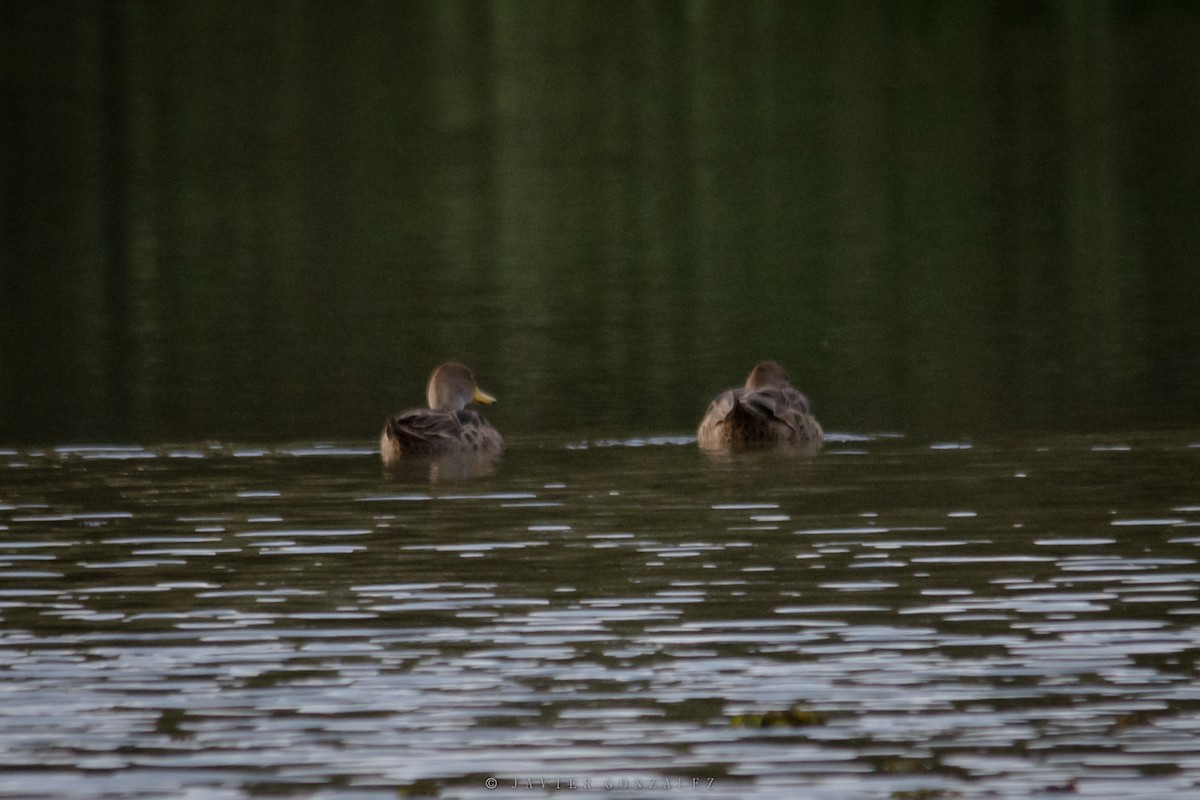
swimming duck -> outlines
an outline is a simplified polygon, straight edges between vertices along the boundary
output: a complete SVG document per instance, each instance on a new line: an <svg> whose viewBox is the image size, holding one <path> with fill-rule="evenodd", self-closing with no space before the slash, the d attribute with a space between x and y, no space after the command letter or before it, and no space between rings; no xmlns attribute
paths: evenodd
<svg viewBox="0 0 1200 800"><path fill-rule="evenodd" d="M404 457L476 453L499 453L503 448L503 440L499 432L477 412L465 407L472 402L487 404L495 403L496 399L478 387L472 372L466 365L454 361L441 364L433 372L427 388L428 407L409 410L392 417L387 422L380 438L381 453L384 463L392 463Z"/></svg>
<svg viewBox="0 0 1200 800"><path fill-rule="evenodd" d="M823 445L824 435L807 398L792 386L783 367L775 361L760 361L750 373L744 386L726 390L713 400L700 424L697 434L698 444L705 449L739 450L752 449L777 449L814 455Z"/></svg>

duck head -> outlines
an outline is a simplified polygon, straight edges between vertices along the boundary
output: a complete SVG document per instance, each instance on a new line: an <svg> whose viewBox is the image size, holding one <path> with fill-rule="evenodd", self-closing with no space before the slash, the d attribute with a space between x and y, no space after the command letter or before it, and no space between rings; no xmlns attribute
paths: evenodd
<svg viewBox="0 0 1200 800"><path fill-rule="evenodd" d="M478 387L472 372L466 365L459 362L445 362L435 369L430 379L427 391L427 398L430 409L437 411L452 412L461 410L473 402L488 404L496 402L495 398Z"/></svg>

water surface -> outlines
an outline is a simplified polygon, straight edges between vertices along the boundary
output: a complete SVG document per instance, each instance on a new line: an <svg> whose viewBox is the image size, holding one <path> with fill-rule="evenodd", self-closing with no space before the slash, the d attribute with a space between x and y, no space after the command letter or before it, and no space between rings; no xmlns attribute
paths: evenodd
<svg viewBox="0 0 1200 800"><path fill-rule="evenodd" d="M465 359L502 403L494 412L503 431L597 437L693 429L708 400L766 357L783 361L833 430L899 430L932 438L1023 430L1112 431L1194 426L1200 401L1200 191L1200 9L1193 3L1122 2L598 3L544 0L388 2L274 4L6 0L0 17L0 385L0 444L369 439L383 416L415 403L432 368L447 357Z"/></svg>
<svg viewBox="0 0 1200 800"><path fill-rule="evenodd" d="M659 796L665 783L710 797L888 798L922 790L932 797L1029 797L1059 791L1104 798L1184 796L1200 785L1200 698L1195 687L1200 575L1200 431L1111 436L932 441L897 435L836 436L816 459L706 456L685 435L605 440L516 439L490 476L449 480L423 463L385 472L368 443L197 444L10 449L0 456L0 765L4 797L234 797L556 796L574 781L572 796Z"/></svg>
<svg viewBox="0 0 1200 800"><path fill-rule="evenodd" d="M540 0L289 3L5 0L0 10L0 788L4 798L696 796L720 798L1190 797L1200 784L1196 675L1200 458L1200 192L1200 9L1192 2L657 3ZM781 360L835 436L817 459L705 457L690 438L707 402L765 357ZM487 412L511 445L499 463L426 462L384 472L371 443L387 414L418 404L434 364L462 358L500 402Z"/></svg>

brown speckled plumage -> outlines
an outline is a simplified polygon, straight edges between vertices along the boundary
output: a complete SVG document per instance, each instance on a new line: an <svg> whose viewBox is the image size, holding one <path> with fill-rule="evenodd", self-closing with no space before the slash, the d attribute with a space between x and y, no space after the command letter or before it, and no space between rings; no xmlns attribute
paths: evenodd
<svg viewBox="0 0 1200 800"><path fill-rule="evenodd" d="M442 455L461 453L497 453L503 450L503 439L497 430L477 412L466 408L471 402L492 403L495 399L478 388L471 370L459 362L447 362L438 367L431 376L427 391L429 408L408 410L392 417L386 423L380 438L381 455L385 463L395 462L405 457Z"/></svg>
<svg viewBox="0 0 1200 800"><path fill-rule="evenodd" d="M772 361L762 361L752 370L744 386L725 391L712 401L698 429L697 440L701 448L725 450L774 449L813 454L821 449L824 439L823 430L813 414L809 400L791 385L782 366Z"/></svg>

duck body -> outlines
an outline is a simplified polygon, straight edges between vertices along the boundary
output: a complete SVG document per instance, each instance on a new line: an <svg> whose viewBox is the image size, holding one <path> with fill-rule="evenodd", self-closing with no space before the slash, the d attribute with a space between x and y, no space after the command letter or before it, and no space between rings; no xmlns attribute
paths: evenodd
<svg viewBox="0 0 1200 800"><path fill-rule="evenodd" d="M503 440L499 432L478 412L465 409L454 412L440 412L427 409L413 409L393 416L387 422L379 440L384 462L394 461L406 456L426 456L480 452L498 452L503 450Z"/></svg>
<svg viewBox="0 0 1200 800"><path fill-rule="evenodd" d="M824 434L805 395L791 385L782 366L772 361L763 361L754 367L744 386L726 390L712 401L697 431L697 442L702 449L732 451L769 449L814 455L823 446Z"/></svg>
<svg viewBox="0 0 1200 800"><path fill-rule="evenodd" d="M392 463L407 457L413 457L483 453L497 454L503 450L503 437L481 414L465 407L472 402L493 403L495 398L479 389L469 368L458 362L447 362L436 369L431 377L427 392L429 407L405 411L388 419L380 436L380 449L384 463Z"/></svg>

